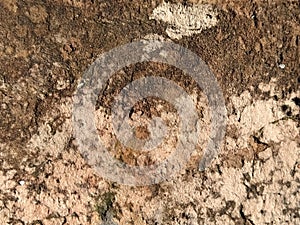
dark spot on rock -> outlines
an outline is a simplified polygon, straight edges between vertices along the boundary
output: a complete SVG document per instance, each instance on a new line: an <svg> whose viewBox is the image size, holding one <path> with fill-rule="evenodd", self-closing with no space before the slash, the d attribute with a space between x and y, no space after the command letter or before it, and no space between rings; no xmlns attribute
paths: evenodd
<svg viewBox="0 0 300 225"><path fill-rule="evenodd" d="M284 113L285 111L290 107L286 105L282 105L281 108Z"/></svg>
<svg viewBox="0 0 300 225"><path fill-rule="evenodd" d="M283 209L282 212L285 216L286 215L288 211L287 209Z"/></svg>
<svg viewBox="0 0 300 225"><path fill-rule="evenodd" d="M205 15L210 19L212 19L212 15L208 14Z"/></svg>
<svg viewBox="0 0 300 225"><path fill-rule="evenodd" d="M296 97L292 99L296 105L300 107L300 98L298 97Z"/></svg>

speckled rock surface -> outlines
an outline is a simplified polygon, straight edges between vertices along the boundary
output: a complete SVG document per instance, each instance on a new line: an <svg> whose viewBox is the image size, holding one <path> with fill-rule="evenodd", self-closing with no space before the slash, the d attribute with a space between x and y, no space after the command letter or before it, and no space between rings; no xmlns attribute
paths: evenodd
<svg viewBox="0 0 300 225"><path fill-rule="evenodd" d="M0 202L0 224L138 224L182 224L186 225L213 224L300 224L300 137L299 133L300 77L300 2L296 0L277 0L273 1L253 0L189 0L185 1L175 0L164 3L155 0L139 1L114 0L110 1L78 0L0 0ZM114 183L101 177L87 163L80 154L73 133L71 120L73 103L72 97L79 81L88 67L101 54L115 47L137 39L152 38L170 40L189 49L198 55L208 64L223 91L228 115L225 138L218 158L202 173L197 168L205 147L199 144L190 161L173 179L149 186L131 187ZM114 137L110 125L109 107L114 96L128 83L141 77L158 74L174 81L185 89L192 97L204 123L209 123L206 99L202 92L188 76L174 67L158 63L139 63L125 68L115 74L99 97L95 112L98 130L108 145ZM112 154L118 159L133 165L149 164L167 157L176 141L176 125L179 119L170 104L154 99L149 99L135 106L132 117L142 121L154 115L163 117L174 130L174 135L155 153L145 156L116 145ZM148 135L141 127L137 132L140 137ZM207 129L205 125L202 137L206 137ZM163 14L155 14L162 8Z"/></svg>

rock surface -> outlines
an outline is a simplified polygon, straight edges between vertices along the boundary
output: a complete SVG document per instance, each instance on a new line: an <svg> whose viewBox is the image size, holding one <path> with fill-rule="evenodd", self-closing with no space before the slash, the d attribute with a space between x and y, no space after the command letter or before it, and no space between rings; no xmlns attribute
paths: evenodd
<svg viewBox="0 0 300 225"><path fill-rule="evenodd" d="M51 1L35 0L0 0L0 204L0 224L135 224L139 225L148 224L300 224L300 115L300 2L295 0L278 0L272 1L250 0L174 0L166 2L152 0L142 1L55 0ZM114 183L101 177L80 155L72 129L72 120L73 95L81 78L88 67L103 53L115 47L142 38L149 39L171 40L193 51L206 62L214 74L223 92L228 115L226 132L221 151L217 159L203 172L198 171L198 164L202 156L205 143L200 142L189 163L173 179L149 186L131 187ZM152 62L132 65L122 69L112 77L99 97L95 112L99 134L109 148L114 139L109 109L115 95L129 82L145 76L163 76L174 81L189 93L196 105L203 125L202 138L207 138L210 111L205 96L189 76L172 66ZM176 143L176 128L179 122L175 109L166 102L150 98L134 106L132 117L133 123L146 121L153 116L161 116L171 128L170 137L157 151L147 155L136 152L118 145L112 146L111 154L122 161L132 165L148 165L166 158L172 153L172 148ZM207 9L211 14L205 16L214 20L209 24L200 12L194 9ZM141 139L149 134L141 126L136 132ZM171 14L167 18L158 13L164 12L166 6Z"/></svg>

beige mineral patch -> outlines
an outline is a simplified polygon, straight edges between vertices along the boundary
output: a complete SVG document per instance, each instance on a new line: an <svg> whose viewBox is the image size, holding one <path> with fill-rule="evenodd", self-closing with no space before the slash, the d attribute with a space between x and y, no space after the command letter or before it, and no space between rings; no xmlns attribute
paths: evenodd
<svg viewBox="0 0 300 225"><path fill-rule="evenodd" d="M97 193L107 187L105 182L100 178L96 178L93 169L87 167L85 162L80 155L73 149L66 150L66 146L69 142L72 132L72 128L70 118L72 106L71 98L61 99L60 104L48 111L44 118L46 122L40 126L37 134L33 136L26 147L29 154L35 154L36 156L30 165L23 167L26 172L20 179L15 179L16 170L9 170L5 175L1 170L0 175L0 185L1 189L0 198L0 204L3 204L2 199L5 199L5 207L1 207L0 212L0 220L1 224L8 224L12 214L16 220L21 220L27 224L33 221L40 221L44 224L48 225L53 224L63 224L65 222L69 224L99 224L99 216L95 208L97 203L95 200ZM54 114L60 114L67 118L60 129L53 135L50 124ZM6 199L13 191L14 199Z"/></svg>
<svg viewBox="0 0 300 225"><path fill-rule="evenodd" d="M251 96L249 92L245 91L239 96L232 96L231 101L234 111L229 117L228 124L237 128L238 128L239 137L234 142L230 137L226 137L227 147L232 148L238 147L240 148L247 147L248 145L249 138L254 135L258 135L262 136L261 141L268 143L271 141L278 142L290 137L296 138L299 132L299 128L297 128L291 117L287 117L281 109L282 104L290 106L291 112L292 115L296 115L298 110L296 105L292 100L294 97L299 95L299 93L291 93L288 99L277 101L272 98L265 100L258 100L251 103ZM262 83L259 87L268 91L273 90L271 94L277 94L272 83L268 86Z"/></svg>
<svg viewBox="0 0 300 225"><path fill-rule="evenodd" d="M190 35L201 33L201 31L210 28L214 26L218 23L217 13L211 5L205 4L194 4L191 6L185 6L179 3L175 4L163 2L161 5L154 9L150 19L160 20L168 24L168 28L165 30L168 36L173 39L180 39L184 36L192 36Z"/></svg>
<svg viewBox="0 0 300 225"><path fill-rule="evenodd" d="M249 92L245 92L239 96L232 96L232 101L239 114L233 116L231 122L236 126L240 141L236 142L231 137L225 137L231 141L232 148L240 149L239 142L249 147L249 137L263 131L264 136L259 136L260 140L266 142L270 147L257 154L258 158L246 162L239 168L227 167L222 165L222 156L215 160L210 167L203 174L193 173L190 180L188 175L184 173L178 175L174 180L163 182L157 194L153 195L153 187L129 188L122 185L117 192L116 202L122 209L122 218L119 224L126 224L130 221L139 221L139 218L152 218L152 223L163 224L236 224L232 218L237 218L243 215L246 219L241 224L251 221L255 224L271 223L275 220L275 224L298 224L297 211L300 202L299 183L300 170L296 168L300 164L299 133L299 128L296 121L291 118L286 118L280 111L281 104L286 103L292 104L291 98L298 93L291 93L287 100L277 101L271 99L253 101Z"/></svg>

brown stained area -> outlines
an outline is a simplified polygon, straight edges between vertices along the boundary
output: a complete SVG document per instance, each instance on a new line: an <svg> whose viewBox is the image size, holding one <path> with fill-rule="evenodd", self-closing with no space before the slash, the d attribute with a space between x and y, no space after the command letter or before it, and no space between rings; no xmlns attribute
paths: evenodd
<svg viewBox="0 0 300 225"><path fill-rule="evenodd" d="M209 66L215 75L223 91L228 112L228 124L223 148L220 156L206 172L197 172L197 164L202 154L202 146L195 152L190 163L174 180L151 186L138 188L119 185L105 180L89 167L80 155L72 137L72 125L70 121L72 113L72 96L79 80L92 62L102 53L115 47L143 37L149 34L158 34L167 39L166 23L148 19L154 9L161 1L142 1L46 0L0 0L0 204L0 224L98 224L102 221L114 221L120 224L234 224L299 224L299 185L300 181L299 142L300 30L300 2L296 0L255 1L243 0L206 0L168 1L191 6L195 3L207 3L213 5L219 16L217 25L198 34L173 41L197 53ZM113 98L128 82L148 75L163 76L174 81L195 97L201 118L206 108L200 90L190 78L174 67L155 63L145 63L132 66L119 71L108 83L104 92L100 94L96 110L102 109L106 116L110 115L109 107ZM119 147L113 148L116 157L132 165L150 165L155 158L161 160L172 151L168 148L153 156L143 156ZM137 116L141 110L147 116L163 114L154 107L159 103L164 106L162 111L176 116L175 110L166 103L152 99L135 105ZM142 139L148 135L142 128L137 133ZM109 131L102 132L108 136Z"/></svg>
<svg viewBox="0 0 300 225"><path fill-rule="evenodd" d="M128 83L146 76L156 76L168 78L176 83L194 97L194 101L198 110L198 115L202 120L202 125L205 126L204 121L209 121L209 118L204 118L204 114L208 112L206 99L200 88L197 86L196 82L177 68L163 64L150 62L151 63L138 63L132 66L126 67L111 77L100 96L95 108L101 112L97 117L98 122L97 127L100 136L104 139L105 145L109 150L112 155L124 162L131 165L151 165L167 158L175 148L178 138L177 130L179 123L179 119L174 106L164 100L154 97L149 97L138 102L134 105L129 115L132 125L136 125L137 131L136 135L142 137L147 137L147 133L144 128L138 124L148 122L155 117L159 117L163 119L169 130L169 134L165 138L163 144L159 145L157 150L143 152L125 147L119 142L114 134L112 135L113 131L110 117L113 100ZM200 155L204 147L202 137L197 147L197 151Z"/></svg>

